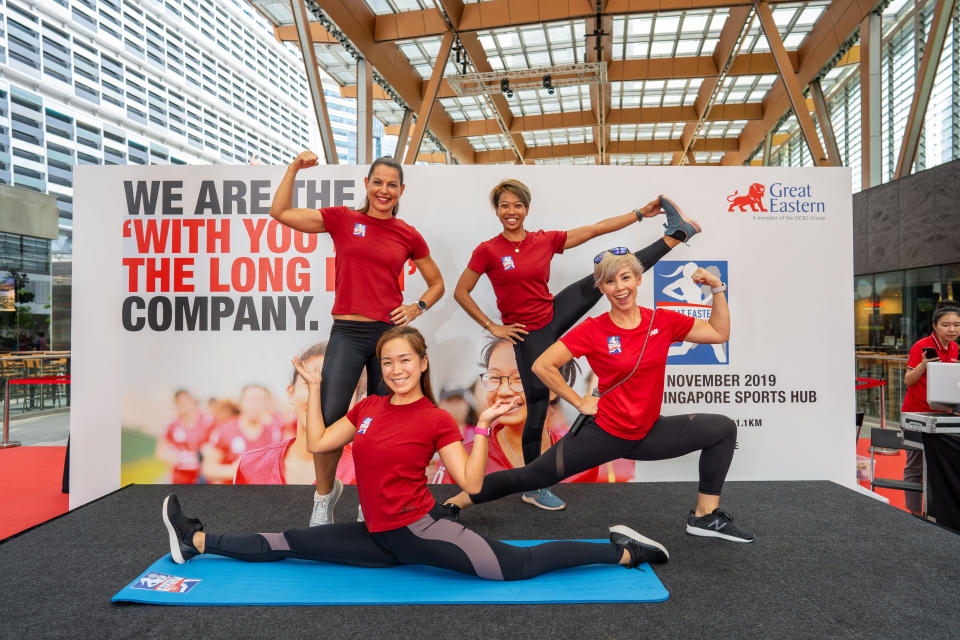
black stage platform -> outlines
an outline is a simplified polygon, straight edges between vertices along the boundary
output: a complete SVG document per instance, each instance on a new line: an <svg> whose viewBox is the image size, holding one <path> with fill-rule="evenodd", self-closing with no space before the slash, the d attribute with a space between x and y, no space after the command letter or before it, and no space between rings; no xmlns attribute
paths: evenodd
<svg viewBox="0 0 960 640"><path fill-rule="evenodd" d="M570 505L566 511L553 513L536 510L514 496L464 512L463 523L498 538L599 538L610 524L625 523L668 546L672 561L655 569L672 596L666 603L635 605L292 607L168 607L110 604L109 598L166 551L167 539L160 518L160 503L169 486L130 486L0 545L0 638L269 638L456 639L463 638L708 638L718 640L749 638L960 638L960 536L837 485L825 482L730 482L726 487L723 506L758 534L755 544L737 544L686 535L685 517L695 498L695 483L563 485L557 491ZM311 503L309 487L177 486L187 514L201 516L210 531L276 531L305 523ZM356 517L356 487L347 487L335 513L341 521ZM435 490L441 498L453 493L450 486ZM317 585L317 589L336 589L336 585Z"/></svg>

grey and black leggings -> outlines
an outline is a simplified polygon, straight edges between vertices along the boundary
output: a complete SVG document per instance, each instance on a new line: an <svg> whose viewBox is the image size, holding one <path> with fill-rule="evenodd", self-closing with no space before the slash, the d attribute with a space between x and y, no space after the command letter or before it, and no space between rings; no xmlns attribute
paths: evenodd
<svg viewBox="0 0 960 640"><path fill-rule="evenodd" d="M576 435L567 434L530 464L510 470L496 472L486 475L480 492L470 496L473 503L487 502L509 494L549 487L563 479L604 463L620 458L636 460L658 460L674 458L701 449L699 465L699 493L719 496L733 456L737 434L736 422L725 416L716 414L691 414L673 416L661 416L642 440L631 440L615 437L597 426L593 418L588 418Z"/></svg>
<svg viewBox="0 0 960 640"><path fill-rule="evenodd" d="M323 361L321 376L321 405L324 423L330 425L346 415L362 372L366 369L368 395L377 395L385 393L380 365L376 356L376 345L382 335L394 325L378 321L371 322L334 319Z"/></svg>
<svg viewBox="0 0 960 640"><path fill-rule="evenodd" d="M515 356L524 391L527 414L522 434L523 460L528 465L540 455L542 431L546 418L549 402L549 390L532 371L534 361L585 315L603 296L594 283L593 273L566 287L553 298L553 316L550 322L542 328L531 331L514 345ZM670 247L662 238L634 254L646 271L670 251Z"/></svg>
<svg viewBox="0 0 960 640"><path fill-rule="evenodd" d="M618 564L623 550L611 544L571 541L550 542L530 547L518 547L484 537L447 518L448 511L438 505L428 514L406 527L382 532L370 533L363 522L340 523L290 530L280 533L236 534L206 534L204 552L252 562L264 562L292 558L322 561L364 567L384 567L402 564L420 564L443 568L492 580L511 580L526 579L554 570L591 564Z"/></svg>

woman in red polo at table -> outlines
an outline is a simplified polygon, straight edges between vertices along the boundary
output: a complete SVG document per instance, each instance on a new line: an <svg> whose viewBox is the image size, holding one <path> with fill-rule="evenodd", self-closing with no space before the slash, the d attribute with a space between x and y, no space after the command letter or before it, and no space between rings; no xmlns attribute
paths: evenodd
<svg viewBox="0 0 960 640"><path fill-rule="evenodd" d="M660 415L667 353L671 343L686 341L702 344L719 344L729 340L729 314L725 295L726 287L716 275L699 268L691 277L695 283L710 286L713 292L712 311L708 322L665 309L651 310L637 306L636 299L642 268L637 258L625 248L619 246L595 257L595 282L611 305L608 313L585 320L552 345L534 362L533 371L549 388L588 417L578 432L572 430L532 463L520 468L486 475L481 491L471 495L462 492L448 503L461 508L514 493L553 485L562 478L619 458L638 460L659 460L677 457L700 450L699 487L695 509L688 514L687 532L694 535L714 537L739 542L753 542L753 533L733 525L731 516L719 510L720 493L735 450L737 430L734 420L718 414ZM577 394L565 381L559 369L571 358L585 356L598 378L601 397Z"/></svg>
<svg viewBox="0 0 960 640"><path fill-rule="evenodd" d="M622 525L609 528L610 542L556 541L528 547L513 546L481 536L452 520L450 510L436 503L426 486L425 467L436 450L459 486L476 491L483 479L491 422L513 408L513 403L497 403L479 415L472 452L466 453L455 419L434 404L429 377L429 363L422 334L410 327L397 327L386 332L377 344L377 355L391 396L368 396L332 425L324 425L319 405L319 373L295 361L299 373L311 386L308 413L308 445L312 451L330 451L353 441L360 502L366 521L288 530L282 533L246 534L205 533L199 520L185 517L174 494L164 499L162 516L168 535L172 560L181 564L203 552L249 561L267 561L296 558L372 567L400 564L426 564L492 580L526 579L557 569L593 564L636 566L642 562L666 562L669 555L663 546Z"/></svg>
<svg viewBox="0 0 960 640"><path fill-rule="evenodd" d="M382 157L373 162L364 181L366 201L359 210L351 210L346 207L327 207L319 210L295 208L293 201L294 185L298 170L318 165L317 155L305 150L289 166L275 194L270 213L273 218L294 229L310 233L330 233L335 248L335 297L332 313L334 320L324 361L321 388L323 418L327 424L332 424L345 415L362 371L367 370L368 395L382 393L382 381L375 351L380 336L393 326L404 326L415 319L440 299L444 290L443 280L424 240L417 230L397 217L400 198L404 190L402 167L390 157ZM334 477L341 452L337 449L315 455L316 490L310 525L333 523L333 508L342 491L342 483ZM414 304L404 304L398 278L408 259L413 261L427 283L427 289Z"/></svg>
<svg viewBox="0 0 960 640"><path fill-rule="evenodd" d="M688 240L702 229L695 221L683 215L674 204L663 196L632 212L566 231L527 231L524 226L531 200L529 188L519 180L509 179L501 182L491 191L490 201L502 226L501 233L477 246L456 286L455 299L473 319L497 338L509 340L513 345L526 397L527 415L522 434L522 458L527 465L541 454L542 431L551 398L548 390L531 371L532 364L557 338L571 328L601 297L590 275L566 287L554 298L548 289L552 257L598 236L621 229L644 218L666 213L665 236L635 254L644 269L648 269L678 244ZM480 308L470 295L482 274L488 275L495 294L503 324L498 324ZM561 510L567 505L548 488L523 493L523 501L546 510Z"/></svg>
<svg viewBox="0 0 960 640"><path fill-rule="evenodd" d="M927 387L926 370L928 362L939 362L952 363L958 362L958 345L955 341L960 337L960 304L952 300L938 301L932 317L933 331L912 345L908 358L907 369L904 379L907 388L902 405L901 410L913 412L928 412L933 411L927 402ZM903 476L906 481L921 482L923 475L923 451L908 451ZM908 509L915 514L920 514L922 507L922 496L919 492L907 491L905 495L905 502ZM905 432L905 437L912 440L910 432Z"/></svg>

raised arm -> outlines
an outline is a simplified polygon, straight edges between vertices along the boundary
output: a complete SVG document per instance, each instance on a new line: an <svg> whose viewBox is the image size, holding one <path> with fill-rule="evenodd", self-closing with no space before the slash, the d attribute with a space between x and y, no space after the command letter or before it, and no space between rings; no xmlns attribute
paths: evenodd
<svg viewBox="0 0 960 640"><path fill-rule="evenodd" d="M723 343L729 340L730 330L729 312L725 292L718 292L713 294L711 315L709 321L705 322L696 318L693 326L683 341L701 344L716 344ZM705 284L713 288L719 287L723 284L719 277L699 267L690 278L697 284Z"/></svg>
<svg viewBox="0 0 960 640"><path fill-rule="evenodd" d="M561 367L573 358L572 354L563 342L558 340L554 343L536 359L532 367L532 371L547 387L584 414L589 415L596 415L598 398L589 393L585 396L581 396L568 385L560 371Z"/></svg>
<svg viewBox="0 0 960 640"><path fill-rule="evenodd" d="M299 231L311 233L321 233L326 231L322 216L316 209L293 208L293 195L296 176L300 169L318 165L318 157L311 151L307 150L300 153L289 166L275 193L270 210L270 215L282 224Z"/></svg>
<svg viewBox="0 0 960 640"><path fill-rule="evenodd" d="M527 334L523 324L517 323L510 325L499 325L483 312L470 294L478 282L481 275L468 267L461 275L455 288L454 298L467 314L486 330L496 337L506 339L513 343L517 341L523 341L522 335Z"/></svg>
<svg viewBox="0 0 960 640"><path fill-rule="evenodd" d="M488 436L484 435L489 429L491 424L500 417L520 404L520 399L516 397L508 402L501 401L483 411L478 418L477 429L471 452L467 453L462 441L456 441L441 448L438 453L444 466L456 484L467 493L478 493L482 488L488 456Z"/></svg>
<svg viewBox="0 0 960 640"><path fill-rule="evenodd" d="M595 237L622 229L632 223L639 221L640 217L651 217L663 213L658 197L641 208L622 215L607 218L596 223L575 228L568 231L564 249L569 249L577 246Z"/></svg>
<svg viewBox="0 0 960 640"><path fill-rule="evenodd" d="M345 415L329 427L325 426L323 421L320 402L320 371L314 367L309 368L298 358L291 361L298 373L308 385L308 402L306 423L307 449L312 453L324 453L337 450L352 441L356 431L355 427Z"/></svg>
<svg viewBox="0 0 960 640"><path fill-rule="evenodd" d="M434 305L442 296L445 290L441 272L431 256L427 256L413 261L428 286L427 291L418 299L423 301L428 309ZM424 313L416 303L406 305L402 304L391 311L391 320L397 325L409 323Z"/></svg>

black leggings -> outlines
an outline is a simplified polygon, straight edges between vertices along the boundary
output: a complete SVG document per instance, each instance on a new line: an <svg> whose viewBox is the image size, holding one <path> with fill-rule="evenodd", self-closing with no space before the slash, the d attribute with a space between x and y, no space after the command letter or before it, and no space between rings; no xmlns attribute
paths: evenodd
<svg viewBox="0 0 960 640"><path fill-rule="evenodd" d="M392 327L391 323L355 321L334 319L321 371L321 406L324 423L329 426L346 415L362 372L366 367L368 396L385 393L380 366L376 356L376 345L383 333Z"/></svg>
<svg viewBox="0 0 960 640"><path fill-rule="evenodd" d="M553 316L550 322L542 328L531 331L513 346L524 391L527 414L522 433L522 445L525 464L530 464L540 455L542 431L546 418L549 402L549 390L532 371L533 362L561 336L565 333L601 299L602 295L594 282L594 275L590 274L566 287L553 298ZM670 251L670 247L662 238L634 254L646 271Z"/></svg>
<svg viewBox="0 0 960 640"><path fill-rule="evenodd" d="M526 579L554 570L591 564L618 564L623 551L612 544L570 541L551 542L529 547L518 547L484 537L447 518L448 510L437 506L427 515L406 527L382 532L370 533L362 521L288 530L282 533L238 534L206 534L204 552L251 562L264 562L292 558L322 561L364 567L384 567L402 564L420 564L443 568L492 580L511 580Z"/></svg>
<svg viewBox="0 0 960 640"><path fill-rule="evenodd" d="M733 456L737 433L736 423L725 416L714 414L691 414L672 416L661 416L642 440L627 440L609 434L597 426L593 418L587 419L576 435L567 434L536 460L522 467L486 475L480 492L469 496L474 503L487 502L512 493L534 490L551 486L563 479L604 463L620 458L636 460L659 460L677 457L701 449L699 465L699 491L704 494L719 495Z"/></svg>

